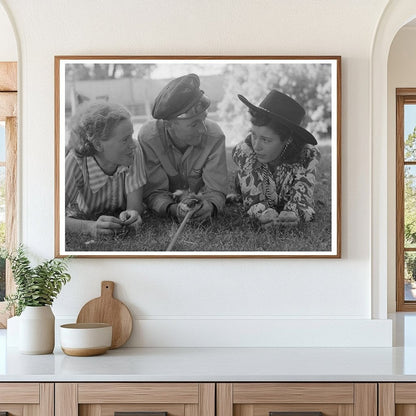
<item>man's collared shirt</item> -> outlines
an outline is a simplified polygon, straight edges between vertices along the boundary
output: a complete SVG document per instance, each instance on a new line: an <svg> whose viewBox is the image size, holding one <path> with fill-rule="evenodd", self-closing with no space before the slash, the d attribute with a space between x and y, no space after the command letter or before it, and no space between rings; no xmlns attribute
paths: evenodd
<svg viewBox="0 0 416 416"><path fill-rule="evenodd" d="M180 189L202 194L204 198L215 206L218 212L224 208L227 186L227 173L224 135L218 124L209 120L204 121L208 132L202 136L198 145L190 146L183 153L175 147L168 133L164 121L148 121L141 129L139 133L139 141L142 146L146 165L147 183L144 189L145 203L153 210L162 216L166 215L169 205L174 203L172 193Z"/></svg>

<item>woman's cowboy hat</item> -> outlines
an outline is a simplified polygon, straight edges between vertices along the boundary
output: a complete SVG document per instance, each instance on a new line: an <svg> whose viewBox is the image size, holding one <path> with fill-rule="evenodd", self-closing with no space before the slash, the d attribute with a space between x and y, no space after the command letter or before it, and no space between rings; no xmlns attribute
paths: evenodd
<svg viewBox="0 0 416 416"><path fill-rule="evenodd" d="M271 90L261 103L257 106L251 103L242 95L238 95L238 98L254 113L259 113L267 116L277 121L286 127L289 128L293 136L305 142L314 145L318 144L315 137L307 130L300 126L300 124L305 114L305 111L301 105L287 95L276 90Z"/></svg>

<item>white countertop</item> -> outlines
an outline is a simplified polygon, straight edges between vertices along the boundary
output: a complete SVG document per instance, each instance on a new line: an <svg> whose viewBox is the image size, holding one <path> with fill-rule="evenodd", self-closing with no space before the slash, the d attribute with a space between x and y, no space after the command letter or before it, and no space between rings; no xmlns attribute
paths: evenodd
<svg viewBox="0 0 416 416"><path fill-rule="evenodd" d="M388 348L121 348L108 351L103 355L92 357L73 357L65 355L57 344L53 354L45 355L28 355L20 354L16 347L7 347L5 330L0 330L0 381L73 382L198 382L254 382L329 381L374 382L416 381L416 335L416 314L396 314L393 318L396 347Z"/></svg>
<svg viewBox="0 0 416 416"><path fill-rule="evenodd" d="M394 348L120 348L95 357L69 357L56 348L54 354L44 355L23 355L13 348L6 349L0 360L0 381L20 381L61 382L65 381L82 382L94 381L157 382L191 382L282 381L416 381L416 348L407 348L398 347Z"/></svg>

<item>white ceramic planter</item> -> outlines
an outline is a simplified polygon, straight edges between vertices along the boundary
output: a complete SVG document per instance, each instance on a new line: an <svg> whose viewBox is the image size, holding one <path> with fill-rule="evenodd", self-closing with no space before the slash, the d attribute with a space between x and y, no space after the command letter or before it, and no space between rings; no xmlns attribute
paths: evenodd
<svg viewBox="0 0 416 416"><path fill-rule="evenodd" d="M19 323L19 351L24 354L48 354L53 352L55 339L55 318L50 306L27 306L25 308L20 316Z"/></svg>

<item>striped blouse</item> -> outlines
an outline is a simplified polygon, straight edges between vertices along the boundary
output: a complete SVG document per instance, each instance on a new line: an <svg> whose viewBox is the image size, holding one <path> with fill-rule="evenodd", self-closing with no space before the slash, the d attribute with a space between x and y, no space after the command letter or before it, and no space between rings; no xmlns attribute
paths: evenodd
<svg viewBox="0 0 416 416"><path fill-rule="evenodd" d="M126 195L142 187L146 182L146 177L142 151L140 145L137 145L134 156L134 161L130 167L118 166L116 172L111 176L104 173L93 157L89 157L79 158L72 149L66 157L65 164L65 197L66 215L70 217L95 220L101 215L115 215L126 209Z"/></svg>

